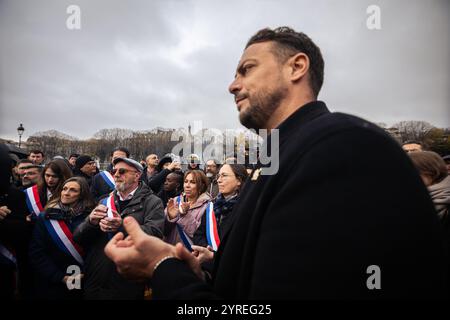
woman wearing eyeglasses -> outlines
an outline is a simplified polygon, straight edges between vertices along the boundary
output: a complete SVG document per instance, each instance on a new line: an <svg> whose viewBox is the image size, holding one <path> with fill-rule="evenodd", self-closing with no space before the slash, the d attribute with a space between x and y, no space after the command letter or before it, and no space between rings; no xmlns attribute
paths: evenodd
<svg viewBox="0 0 450 320"><path fill-rule="evenodd" d="M38 217L30 246L30 260L34 275L35 287L35 296L39 299L78 299L82 298L80 282L82 274L76 271L82 271L83 261L83 251L73 240L72 233L75 229L87 216L94 205L87 182L82 177L74 177L65 181L62 187L62 191L49 202L45 208L45 212ZM68 290L68 286L74 286L73 290Z"/></svg>
<svg viewBox="0 0 450 320"><path fill-rule="evenodd" d="M165 233L165 241L171 244L175 244L179 242L183 242L188 250L195 232L200 225L202 217L205 212L210 199L207 193L208 179L202 170L188 170L184 176L184 193L178 197L169 199L165 212L166 216Z"/></svg>
<svg viewBox="0 0 450 320"><path fill-rule="evenodd" d="M220 243L220 239L227 225L231 219L233 207L237 202L239 198L239 193L247 177L247 172L244 165L234 164L224 164L221 168L217 177L219 193L214 201L213 208L213 214L203 216L201 225L197 230L194 236L194 242L195 246L193 246L194 254L200 257L201 262L212 259L213 253L217 248ZM217 229L217 234L214 233Z"/></svg>
<svg viewBox="0 0 450 320"><path fill-rule="evenodd" d="M226 230L231 228L233 209L239 199L239 193L243 186L247 178L248 174L245 166L237 164L224 164L221 168L217 177L219 193L211 207L207 210L205 215L202 217L202 221L194 236L194 245L191 246L192 252L195 255L202 266L204 273L205 280L209 280L213 265L214 253L218 248L220 244L220 240Z"/></svg>

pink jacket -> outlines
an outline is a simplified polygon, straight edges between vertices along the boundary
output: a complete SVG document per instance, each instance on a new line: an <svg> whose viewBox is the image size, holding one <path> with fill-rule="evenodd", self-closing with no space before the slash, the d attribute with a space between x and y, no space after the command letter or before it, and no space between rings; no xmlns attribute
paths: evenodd
<svg viewBox="0 0 450 320"><path fill-rule="evenodd" d="M201 223L202 217L206 210L208 204L211 199L207 193L202 193L199 197L195 203L186 213L182 214L179 211L178 214L174 219L170 219L167 212L167 207L165 210L165 214L166 220L164 234L164 239L167 243L174 244L181 242L176 225L179 224L183 229L186 234L192 239L195 232Z"/></svg>

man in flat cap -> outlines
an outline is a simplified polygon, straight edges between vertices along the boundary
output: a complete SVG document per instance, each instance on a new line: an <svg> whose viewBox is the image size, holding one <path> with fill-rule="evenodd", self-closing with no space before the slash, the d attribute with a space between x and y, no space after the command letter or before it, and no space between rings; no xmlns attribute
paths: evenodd
<svg viewBox="0 0 450 320"><path fill-rule="evenodd" d="M84 292L86 299L144 299L144 285L125 280L122 276L117 273L114 263L105 256L104 247L112 236L119 231L124 232L122 221L127 215L136 219L145 233L159 238L163 237L164 215L162 201L139 179L144 169L140 163L130 158L116 158L113 162L114 168L112 172L115 183L115 190L101 201L84 222L74 231L74 240L85 249Z"/></svg>

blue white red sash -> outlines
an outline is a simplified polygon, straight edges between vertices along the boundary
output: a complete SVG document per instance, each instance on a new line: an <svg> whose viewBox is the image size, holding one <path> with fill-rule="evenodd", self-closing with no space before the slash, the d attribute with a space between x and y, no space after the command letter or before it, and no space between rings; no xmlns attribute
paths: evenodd
<svg viewBox="0 0 450 320"><path fill-rule="evenodd" d="M115 189L115 182L113 177L109 171L103 171L99 173L101 176L111 189Z"/></svg>
<svg viewBox="0 0 450 320"><path fill-rule="evenodd" d="M192 247L193 243L189 236L186 234L181 225L177 223L176 225L180 238L182 241L184 245L189 251L193 251L191 245Z"/></svg>
<svg viewBox="0 0 450 320"><path fill-rule="evenodd" d="M108 210L107 211L107 215L109 218L113 218L114 217L113 210L117 212L117 209L114 200L114 195L112 192L108 197L103 199L102 204L106 206L107 206Z"/></svg>
<svg viewBox="0 0 450 320"><path fill-rule="evenodd" d="M26 197L26 201L29 211L37 216L42 212L44 211L40 197L38 192L37 185L35 185L31 187L24 190Z"/></svg>
<svg viewBox="0 0 450 320"><path fill-rule="evenodd" d="M17 261L15 255L9 250L4 246L1 243L0 245L0 256L7 260L7 262L12 264L16 266L17 265Z"/></svg>
<svg viewBox="0 0 450 320"><path fill-rule="evenodd" d="M106 206L107 206L107 216L108 218L112 218L114 217L113 210L117 212L117 209L114 200L114 194L112 191L108 197L103 199L102 204ZM112 232L108 232L108 237L111 239L113 236Z"/></svg>
<svg viewBox="0 0 450 320"><path fill-rule="evenodd" d="M220 244L220 240L218 232L217 223L212 201L211 203L210 201L206 209L206 233L208 245L211 246L214 251L218 251L217 250Z"/></svg>
<svg viewBox="0 0 450 320"><path fill-rule="evenodd" d="M74 242L72 233L65 222L61 220L44 219L44 223L52 239L59 249L60 249L67 254L73 257L78 263L83 264L83 260L82 256L84 251Z"/></svg>

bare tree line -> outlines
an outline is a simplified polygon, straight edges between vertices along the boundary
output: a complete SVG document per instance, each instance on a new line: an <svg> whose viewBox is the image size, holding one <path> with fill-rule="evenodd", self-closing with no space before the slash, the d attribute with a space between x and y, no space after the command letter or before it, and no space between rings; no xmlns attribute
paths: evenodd
<svg viewBox="0 0 450 320"><path fill-rule="evenodd" d="M182 130L175 133L176 129L158 129L148 132L137 132L126 129L102 129L94 135L94 137L86 140L70 139L66 136L54 131L49 132L52 134L42 133L38 135L29 137L27 141L27 150L37 149L42 150L48 159L57 156L62 156L67 158L72 153L93 155L101 162L108 162L112 150L117 147L126 147L130 152L133 158L139 160L145 159L147 155L154 153L161 157L167 153L171 153L173 149L177 144L185 139L188 133ZM203 151L211 141L211 137L200 135L190 136L192 148L192 152L194 152L193 142L202 144ZM223 143L230 142L230 139L224 136ZM236 145L239 139L234 137ZM175 138L173 142L172 138L173 134ZM187 156L187 154L182 154L182 156Z"/></svg>
<svg viewBox="0 0 450 320"><path fill-rule="evenodd" d="M175 129L157 129L152 131L138 132L126 129L116 129L103 129L96 133L94 137L86 140L70 139L56 134L33 136L29 137L27 141L28 150L35 149L40 149L46 154L47 158L58 156L68 157L71 153L88 154L97 157L100 162L108 162L111 151L115 148L120 146L128 148L133 158L140 160L145 158L149 153L154 153L160 156L171 152L173 148L179 141L170 141ZM427 148L437 152L442 155L450 153L449 128L444 129L435 127L428 123L423 121L400 121L388 129L384 123L377 124L387 131L400 143L412 140L420 142ZM205 147L205 141L203 141L203 147Z"/></svg>

